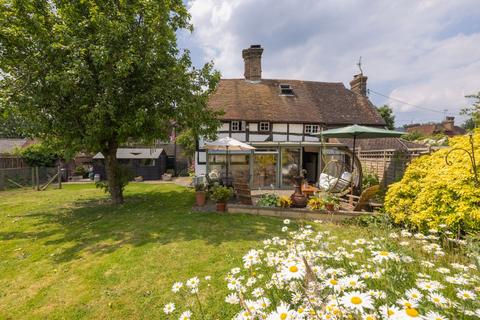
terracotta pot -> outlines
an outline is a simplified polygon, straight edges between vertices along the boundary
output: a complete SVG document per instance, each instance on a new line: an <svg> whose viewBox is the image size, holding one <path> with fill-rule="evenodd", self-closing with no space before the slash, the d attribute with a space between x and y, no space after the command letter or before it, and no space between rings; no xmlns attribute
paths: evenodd
<svg viewBox="0 0 480 320"><path fill-rule="evenodd" d="M216 210L219 212L225 212L226 210L226 203L222 202L217 202L216 205Z"/></svg>
<svg viewBox="0 0 480 320"><path fill-rule="evenodd" d="M206 202L206 192L204 191L196 191L196 202L197 206L204 206Z"/></svg>
<svg viewBox="0 0 480 320"><path fill-rule="evenodd" d="M293 202L292 207L298 208L302 208L306 207L307 202L307 198L305 194L302 193L301 188L304 178L301 176L297 176L293 178L293 180L295 184L295 191L290 197L292 201Z"/></svg>
<svg viewBox="0 0 480 320"><path fill-rule="evenodd" d="M335 209L335 208L334 204L325 204L325 207L327 211L333 212Z"/></svg>

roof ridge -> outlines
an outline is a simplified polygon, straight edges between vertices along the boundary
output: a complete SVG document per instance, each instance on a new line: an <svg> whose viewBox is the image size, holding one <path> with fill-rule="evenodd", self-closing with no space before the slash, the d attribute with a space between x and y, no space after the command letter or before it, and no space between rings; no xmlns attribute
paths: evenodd
<svg viewBox="0 0 480 320"><path fill-rule="evenodd" d="M278 78L272 79L265 79L263 78L259 81L255 83L260 83L263 81L289 81L302 82L313 83L332 84L340 84L344 86L345 86L343 82L334 82L320 81L310 80L290 79L282 79ZM245 81L247 82L250 81L243 78L222 78L219 80L228 81Z"/></svg>

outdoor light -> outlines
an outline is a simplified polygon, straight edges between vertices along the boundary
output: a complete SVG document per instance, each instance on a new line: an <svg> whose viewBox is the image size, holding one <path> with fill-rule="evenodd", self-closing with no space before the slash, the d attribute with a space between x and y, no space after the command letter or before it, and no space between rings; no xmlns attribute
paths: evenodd
<svg viewBox="0 0 480 320"><path fill-rule="evenodd" d="M446 164L448 165L452 165L452 162L448 160L448 156L454 151L462 151L468 154L472 166L472 170L474 175L475 185L476 187L480 187L480 182L478 176L475 157L474 148L473 138L473 134L471 131L469 134L469 140L471 149L470 151L466 149L462 148L454 148L447 153L445 157Z"/></svg>

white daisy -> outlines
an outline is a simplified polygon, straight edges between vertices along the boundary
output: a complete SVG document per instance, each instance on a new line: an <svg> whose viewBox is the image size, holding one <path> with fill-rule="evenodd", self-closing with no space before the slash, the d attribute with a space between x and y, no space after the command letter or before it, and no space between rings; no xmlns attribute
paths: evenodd
<svg viewBox="0 0 480 320"><path fill-rule="evenodd" d="M165 314L169 314L173 313L174 309L175 311L175 307L174 303L169 303L164 306L163 310Z"/></svg>
<svg viewBox="0 0 480 320"><path fill-rule="evenodd" d="M426 315L421 318L424 320L447 320L449 319L445 317L438 313L433 311L429 311Z"/></svg>
<svg viewBox="0 0 480 320"><path fill-rule="evenodd" d="M185 311L180 315L179 320L190 320L192 315L192 313L191 312L187 310L188 311Z"/></svg>
<svg viewBox="0 0 480 320"><path fill-rule="evenodd" d="M180 292L178 291L182 288L183 284L182 282L175 282L172 287L172 291L175 293Z"/></svg>
<svg viewBox="0 0 480 320"><path fill-rule="evenodd" d="M345 307L353 310L363 312L364 309L374 309L371 296L369 294L360 292L359 291L355 291L353 292L345 293L340 299L340 303Z"/></svg>

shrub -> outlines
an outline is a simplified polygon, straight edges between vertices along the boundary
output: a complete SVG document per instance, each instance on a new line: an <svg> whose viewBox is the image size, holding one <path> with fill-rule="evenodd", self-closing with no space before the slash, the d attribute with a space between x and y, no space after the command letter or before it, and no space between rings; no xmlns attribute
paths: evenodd
<svg viewBox="0 0 480 320"><path fill-rule="evenodd" d="M365 189L374 185L378 185L379 183L379 178L377 174L366 171L364 171L362 177L362 189Z"/></svg>
<svg viewBox="0 0 480 320"><path fill-rule="evenodd" d="M437 228L447 228L458 233L480 231L480 191L474 184L474 177L471 171L471 164L468 155L461 151L453 151L449 157L453 165L447 165L445 161L446 154L453 148L464 148L470 151L469 136L461 136L450 139L450 148L437 151L430 155L421 156L413 161L407 169L401 181L391 185L386 196L385 207L387 212L391 215L395 222L420 229ZM475 155L479 160L480 129L474 132Z"/></svg>
<svg viewBox="0 0 480 320"><path fill-rule="evenodd" d="M261 195L260 199L258 200L257 205L263 207L274 207L277 205L278 199L279 199L277 195L272 193L267 193L269 194L265 194Z"/></svg>
<svg viewBox="0 0 480 320"><path fill-rule="evenodd" d="M18 153L24 160L29 166L36 167L51 167L55 166L55 163L57 159L61 158L60 154L54 148L47 144L43 143L36 143L18 151Z"/></svg>
<svg viewBox="0 0 480 320"><path fill-rule="evenodd" d="M78 176L82 176L82 177L86 175L87 172L83 166L79 166L75 168L74 173L74 174Z"/></svg>
<svg viewBox="0 0 480 320"><path fill-rule="evenodd" d="M278 198L277 205L278 206L283 208L287 208L291 206L293 202L289 196L281 196Z"/></svg>
<svg viewBox="0 0 480 320"><path fill-rule="evenodd" d="M324 208L324 200L316 196L314 196L309 199L307 203L307 208L309 208L311 210L319 210Z"/></svg>
<svg viewBox="0 0 480 320"><path fill-rule="evenodd" d="M211 199L216 202L218 203L222 203L227 201L232 195L232 189L224 186L219 185L215 185L212 189L211 194Z"/></svg>

